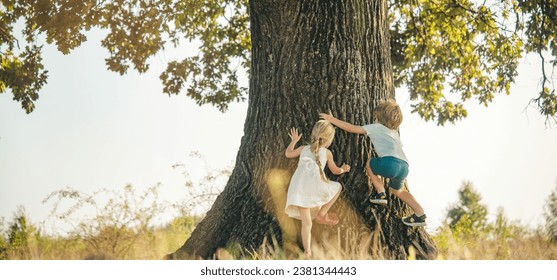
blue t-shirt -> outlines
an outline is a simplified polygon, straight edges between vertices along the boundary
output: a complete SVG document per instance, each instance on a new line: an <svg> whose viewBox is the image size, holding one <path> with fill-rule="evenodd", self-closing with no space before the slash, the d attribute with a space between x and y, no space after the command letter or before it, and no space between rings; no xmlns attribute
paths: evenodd
<svg viewBox="0 0 557 280"><path fill-rule="evenodd" d="M366 132L372 143L378 156L382 157L386 156L390 156L398 158L408 163L408 160L402 148L402 144L399 133L397 131L390 129L379 123L375 123L362 126Z"/></svg>

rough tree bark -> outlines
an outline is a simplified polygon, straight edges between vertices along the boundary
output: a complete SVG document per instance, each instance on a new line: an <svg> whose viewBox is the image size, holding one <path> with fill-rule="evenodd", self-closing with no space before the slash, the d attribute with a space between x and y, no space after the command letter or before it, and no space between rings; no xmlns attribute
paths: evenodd
<svg viewBox="0 0 557 280"><path fill-rule="evenodd" d="M219 195L211 209L182 247L168 257L173 259L214 258L218 248L227 248L235 253L247 255L267 243L279 246L288 253L294 253L300 248L299 222L284 216L285 197L289 181L298 160L285 159L284 151L289 141L286 129L297 126L303 134L302 142L308 142L312 126L318 119L318 112L330 111L336 116L358 125L372 122L372 109L380 100L394 96L386 0L290 1L260 0L250 2L250 24L252 40L252 60L249 90L249 104L243 136L232 174L223 192ZM363 168L370 155L370 143L366 136L350 134L338 129L331 149L338 164L345 162L352 166L352 171L339 177L328 175L331 179L340 181L344 187L341 197L332 209L342 217L338 226L330 227L315 225L313 231L314 243L342 257L353 258L360 256L389 259L407 259L411 247L415 248L417 258L432 258L436 256L436 247L425 230L409 228L403 225L400 218L411 211L400 201L390 194L388 207L372 207L366 200L370 192L370 184Z"/></svg>

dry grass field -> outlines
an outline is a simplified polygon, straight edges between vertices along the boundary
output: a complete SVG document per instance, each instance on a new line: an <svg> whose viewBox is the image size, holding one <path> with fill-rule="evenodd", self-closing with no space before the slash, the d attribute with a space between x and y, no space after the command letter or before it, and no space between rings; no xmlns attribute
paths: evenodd
<svg viewBox="0 0 557 280"><path fill-rule="evenodd" d="M98 237L94 240L42 236L36 232L32 232L28 237L26 246L4 248L0 253L1 259L22 260L76 260L93 259L160 260L167 254L173 252L180 247L194 228L176 222L166 227L150 231L140 236L136 236L126 239L122 237L122 233L108 233L103 237ZM437 260L557 260L557 243L551 241L538 235L508 238L501 240L483 237L471 238L462 237L457 238L447 231L440 231L432 236L439 250ZM277 247L271 246L262 246L260 250L239 256L233 248L223 248L217 251L214 258L223 260L240 259L269 260L304 259L303 254L291 253L287 254ZM387 259L379 253L370 254L364 249L358 252L352 251L348 252L333 245L319 244L314 246L314 251L313 259L322 260L377 260ZM414 250L410 247L408 260L415 259Z"/></svg>

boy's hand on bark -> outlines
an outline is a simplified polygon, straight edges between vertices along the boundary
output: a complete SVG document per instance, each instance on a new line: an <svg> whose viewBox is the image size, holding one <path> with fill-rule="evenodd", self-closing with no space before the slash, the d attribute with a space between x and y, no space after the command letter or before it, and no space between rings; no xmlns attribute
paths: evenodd
<svg viewBox="0 0 557 280"><path fill-rule="evenodd" d="M333 117L332 113L320 113L319 115L321 119L331 122L331 120L335 117Z"/></svg>

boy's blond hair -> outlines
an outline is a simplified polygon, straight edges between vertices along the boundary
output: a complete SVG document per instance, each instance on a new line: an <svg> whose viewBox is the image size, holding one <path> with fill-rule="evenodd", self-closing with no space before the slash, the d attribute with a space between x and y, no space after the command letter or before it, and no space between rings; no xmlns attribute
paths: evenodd
<svg viewBox="0 0 557 280"><path fill-rule="evenodd" d="M400 108L396 102L392 99L388 99L377 106L374 110L373 116L378 122L387 127L394 130L397 130L402 122L403 116Z"/></svg>

